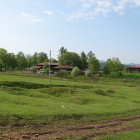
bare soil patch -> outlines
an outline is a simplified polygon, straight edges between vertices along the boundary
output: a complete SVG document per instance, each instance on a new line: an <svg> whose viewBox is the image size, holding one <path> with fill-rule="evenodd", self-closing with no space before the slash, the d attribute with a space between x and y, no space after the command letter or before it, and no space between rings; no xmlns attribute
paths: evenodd
<svg viewBox="0 0 140 140"><path fill-rule="evenodd" d="M5 140L12 140L10 139L17 140L23 140L27 139L36 140L89 140L98 137L102 137L112 135L118 133L124 132L132 130L140 129L140 126L136 125L132 126L127 124L133 123L136 122L134 123L140 122L140 117L137 117L133 118L126 118L118 120L106 122L105 123L85 125L81 123L82 124L70 125L66 125L59 127L59 124L55 125L48 125L40 126L33 128L33 125L32 128L26 126L18 128L14 127L15 128L9 127L1 127L0 135L0 139Z"/></svg>

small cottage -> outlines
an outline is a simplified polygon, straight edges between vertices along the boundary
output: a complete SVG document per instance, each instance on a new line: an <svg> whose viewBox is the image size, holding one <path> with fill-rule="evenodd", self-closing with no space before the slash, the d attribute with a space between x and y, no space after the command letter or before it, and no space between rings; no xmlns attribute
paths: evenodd
<svg viewBox="0 0 140 140"><path fill-rule="evenodd" d="M131 66L126 69L127 72L136 73L140 73L140 66Z"/></svg>

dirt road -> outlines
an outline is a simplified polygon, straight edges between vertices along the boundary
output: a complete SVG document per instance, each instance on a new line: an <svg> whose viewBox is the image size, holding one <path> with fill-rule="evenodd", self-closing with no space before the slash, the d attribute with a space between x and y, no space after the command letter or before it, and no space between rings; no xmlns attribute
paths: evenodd
<svg viewBox="0 0 140 140"><path fill-rule="evenodd" d="M107 122L98 124L94 124L86 125L80 124L77 126L72 125L74 126L65 125L62 127L54 126L52 125L51 127L46 125L39 127L32 128L28 128L26 129L27 126L23 128L19 127L21 128L4 127L0 127L5 131L1 131L0 134L0 139L5 140L23 140L27 139L36 140L89 140L98 137L100 137L112 135L118 133L124 132L132 130L140 129L140 126L138 125L133 125L140 122L140 117L134 117L136 118L123 119L112 121Z"/></svg>

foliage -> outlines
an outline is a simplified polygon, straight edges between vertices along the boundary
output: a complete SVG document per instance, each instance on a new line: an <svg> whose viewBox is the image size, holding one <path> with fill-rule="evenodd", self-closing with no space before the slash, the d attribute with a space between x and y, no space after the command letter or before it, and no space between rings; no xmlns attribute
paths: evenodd
<svg viewBox="0 0 140 140"><path fill-rule="evenodd" d="M66 70L61 70L57 72L56 71L56 76L63 77L67 77L69 74L70 73Z"/></svg>
<svg viewBox="0 0 140 140"><path fill-rule="evenodd" d="M54 58L52 58L48 60L49 62L53 63L57 63L57 60Z"/></svg>
<svg viewBox="0 0 140 140"><path fill-rule="evenodd" d="M27 67L29 68L35 65L32 64L32 56L30 55L26 55Z"/></svg>
<svg viewBox="0 0 140 140"><path fill-rule="evenodd" d="M34 73L37 72L38 69L37 66L35 66L31 67L31 68Z"/></svg>
<svg viewBox="0 0 140 140"><path fill-rule="evenodd" d="M49 73L49 67L46 62L43 66L43 69L42 69L44 73Z"/></svg>
<svg viewBox="0 0 140 140"><path fill-rule="evenodd" d="M88 71L85 71L85 76L88 76L86 77L91 76L92 76L92 74L90 70L86 70Z"/></svg>
<svg viewBox="0 0 140 140"><path fill-rule="evenodd" d="M95 56L95 54L91 51L89 51L87 55L88 60L90 58L96 57Z"/></svg>
<svg viewBox="0 0 140 140"><path fill-rule="evenodd" d="M43 52L38 53L36 52L32 55L26 55L22 52L18 52L16 55L13 53L6 52L8 51L2 48L0 48L0 70L13 70L17 69L22 70L28 67L29 68L33 66L37 65L37 63L43 62L47 62L48 60L47 54ZM51 60L56 62L56 60L53 59Z"/></svg>
<svg viewBox="0 0 140 140"><path fill-rule="evenodd" d="M59 56L60 56L64 53L68 52L67 49L62 46L59 51Z"/></svg>
<svg viewBox="0 0 140 140"><path fill-rule="evenodd" d="M109 68L105 65L103 69L103 72L105 75L110 74Z"/></svg>
<svg viewBox="0 0 140 140"><path fill-rule="evenodd" d="M83 70L87 69L87 65L88 65L87 61L87 57L85 53L82 51L81 56L81 69Z"/></svg>
<svg viewBox="0 0 140 140"><path fill-rule="evenodd" d="M46 53L42 52L41 52L37 54L37 63L46 62L48 61L48 57Z"/></svg>
<svg viewBox="0 0 140 140"><path fill-rule="evenodd" d="M2 68L6 69L7 65L6 66L7 58L7 50L1 48L0 51L0 70L4 69Z"/></svg>
<svg viewBox="0 0 140 140"><path fill-rule="evenodd" d="M67 53L63 53L59 58L59 63L62 65L67 65L76 66L80 67L81 65L81 59L79 55L77 53L73 52L65 52Z"/></svg>
<svg viewBox="0 0 140 140"><path fill-rule="evenodd" d="M27 63L25 55L24 56L23 52L19 52L16 56L17 66L17 68L21 70L26 68L27 67Z"/></svg>
<svg viewBox="0 0 140 140"><path fill-rule="evenodd" d="M17 64L16 58L14 54L15 53L7 53L6 60L6 66L7 68L6 69L14 70L16 68Z"/></svg>
<svg viewBox="0 0 140 140"><path fill-rule="evenodd" d="M105 68L109 70L107 71L110 73L118 73L118 72L123 70L123 66L118 58L114 57L112 59L108 59L105 64Z"/></svg>
<svg viewBox="0 0 140 140"><path fill-rule="evenodd" d="M88 61L88 71L89 69L92 75L99 73L99 69L100 65L98 59L93 55L91 56L89 56Z"/></svg>
<svg viewBox="0 0 140 140"><path fill-rule="evenodd" d="M58 59L59 64L62 64L62 57L61 57L63 54L68 52L67 49L62 46L59 50L59 54Z"/></svg>
<svg viewBox="0 0 140 140"><path fill-rule="evenodd" d="M38 54L36 51L31 57L31 64L33 65L37 65L38 60L37 56Z"/></svg>
<svg viewBox="0 0 140 140"><path fill-rule="evenodd" d="M73 76L77 76L80 75L80 69L78 67L74 67L71 72L72 77Z"/></svg>

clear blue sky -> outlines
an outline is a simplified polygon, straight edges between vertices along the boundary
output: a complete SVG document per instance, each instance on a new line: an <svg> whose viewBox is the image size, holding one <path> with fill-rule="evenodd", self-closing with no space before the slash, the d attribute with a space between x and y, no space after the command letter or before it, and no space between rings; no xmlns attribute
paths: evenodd
<svg viewBox="0 0 140 140"><path fill-rule="evenodd" d="M106 60L107 58L116 57L120 58L122 63L140 63L140 0L0 0L0 48L4 48L11 52L18 53L16 52L22 51L26 54L33 54L35 51L40 52L42 51L48 53L51 48L53 57L57 58L59 48L62 46L66 47L70 51L79 53L84 50L86 53L91 50L95 53L97 58L101 60Z"/></svg>

